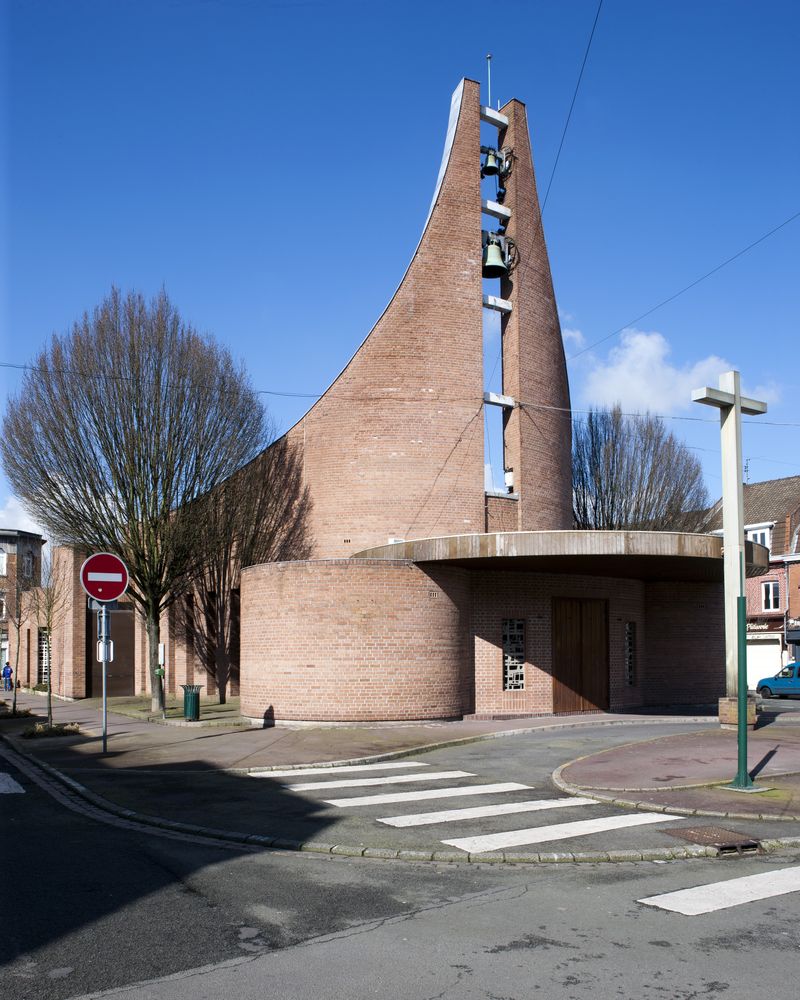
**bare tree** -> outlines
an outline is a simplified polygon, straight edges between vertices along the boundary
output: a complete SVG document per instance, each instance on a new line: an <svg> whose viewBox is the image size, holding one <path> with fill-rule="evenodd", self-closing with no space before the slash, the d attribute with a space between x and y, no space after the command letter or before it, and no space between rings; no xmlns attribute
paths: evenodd
<svg viewBox="0 0 800 1000"><path fill-rule="evenodd" d="M71 593L71 579L65 561L56 550L42 557L41 580L39 586L32 588L29 593L30 615L37 627L43 630L47 662L47 723L49 729L53 727L52 700L52 679L54 670L53 647L53 632L64 622Z"/></svg>
<svg viewBox="0 0 800 1000"><path fill-rule="evenodd" d="M662 419L649 414L633 417L623 415L620 406L609 409L598 409L575 421L573 429L573 512L575 527L595 530L629 528L656 530L701 531L709 501L699 462L686 446L667 430Z"/></svg>
<svg viewBox="0 0 800 1000"><path fill-rule="evenodd" d="M265 445L264 409L243 369L235 364L227 351L185 323L164 292L148 303L137 293L122 296L116 288L91 314L87 314L64 336L54 335L25 376L19 394L8 402L1 450L6 473L17 495L56 540L90 551L105 550L119 555L129 567L131 596L144 621L148 637L149 669L154 711L163 709L165 692L157 672L161 614L184 592L202 557L192 522L194 503L254 458ZM7 443L22 440L33 444L19 453Z"/></svg>
<svg viewBox="0 0 800 1000"><path fill-rule="evenodd" d="M303 485L301 463L285 436L275 442L252 462L225 482L197 505L197 522L201 548L205 556L186 604L188 645L193 646L206 672L215 680L220 704L226 703L228 683L239 667L239 610L238 601L241 571L246 566L269 561L306 558L310 553L307 519L310 504L307 487Z"/></svg>

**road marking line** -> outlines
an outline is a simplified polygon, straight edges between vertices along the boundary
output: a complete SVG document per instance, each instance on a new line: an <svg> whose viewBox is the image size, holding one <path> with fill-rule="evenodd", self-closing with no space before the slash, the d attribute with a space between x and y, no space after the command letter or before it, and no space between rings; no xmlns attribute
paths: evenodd
<svg viewBox="0 0 800 1000"><path fill-rule="evenodd" d="M522 790L530 790L531 786L513 782L491 784L447 787L410 792L386 793L362 796L353 796L343 799L325 800L326 804L342 807L365 806L453 797L501 793Z"/></svg>
<svg viewBox="0 0 800 1000"><path fill-rule="evenodd" d="M585 798L565 798L527 801L475 807L417 814L410 814L378 819L380 823L397 828L427 825L494 816L567 807L599 804L597 800Z"/></svg>
<svg viewBox="0 0 800 1000"><path fill-rule="evenodd" d="M25 789L14 779L7 773L0 772L0 794L25 793Z"/></svg>
<svg viewBox="0 0 800 1000"><path fill-rule="evenodd" d="M638 900L642 904L687 915L699 915L800 890L800 867L792 867L695 887L645 898Z"/></svg>
<svg viewBox="0 0 800 1000"><path fill-rule="evenodd" d="M679 818L666 816L660 813L636 813L568 823L544 826L536 828L523 829L496 834L441 841L446 845L455 847L471 853L480 853L504 848L572 838L626 827L673 821Z"/></svg>
<svg viewBox="0 0 800 1000"><path fill-rule="evenodd" d="M383 762L373 764L329 767L315 767L257 772L250 772L248 776L257 778L300 777L315 774L335 774L355 772L362 772L393 769L404 769L430 766L429 764L420 762Z"/></svg>
<svg viewBox="0 0 800 1000"><path fill-rule="evenodd" d="M406 783L421 781L429 781L474 776L473 772L459 771L445 771L441 772L427 772L423 774L403 775L388 775L382 777L338 780L326 782L314 782L287 785L289 791L306 791L330 788L361 787L389 784Z"/></svg>

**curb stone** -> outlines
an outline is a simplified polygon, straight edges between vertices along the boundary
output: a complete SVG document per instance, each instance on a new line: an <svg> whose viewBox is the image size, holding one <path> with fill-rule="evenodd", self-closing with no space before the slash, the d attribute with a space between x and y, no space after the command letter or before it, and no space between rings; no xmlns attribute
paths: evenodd
<svg viewBox="0 0 800 1000"><path fill-rule="evenodd" d="M598 790L582 788L562 778L563 770L573 764L594 755L587 755L561 765L551 774L551 779L557 788L571 796L591 798L617 807L649 812L658 812L684 816L693 816L767 822L771 821L794 822L800 821L800 815L773 815L757 813L690 808L678 806L666 806L660 803L649 803L643 800L627 799ZM695 788L717 787L725 782L710 782L702 785L682 786L682 789ZM796 838L781 838L785 840L791 840Z"/></svg>
<svg viewBox="0 0 800 1000"><path fill-rule="evenodd" d="M7 736L0 734L0 739L12 752L43 772L95 807L114 816L157 829L206 837L211 840L274 849L388 860L483 864L610 863L637 861L668 861L719 856L715 848L702 846L648 849L640 851L532 852L499 852L456 855L447 851L399 850L359 846L337 845L221 830L152 816L121 807L97 794L52 766L17 747ZM765 840L761 844L762 850L769 854L783 849L800 847L800 836ZM580 789L568 793L598 798ZM557 785L567 791L567 782ZM625 803L636 808L636 803Z"/></svg>

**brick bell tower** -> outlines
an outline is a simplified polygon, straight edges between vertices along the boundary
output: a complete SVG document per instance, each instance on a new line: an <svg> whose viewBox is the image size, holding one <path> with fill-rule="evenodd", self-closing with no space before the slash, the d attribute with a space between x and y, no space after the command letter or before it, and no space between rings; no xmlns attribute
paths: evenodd
<svg viewBox="0 0 800 1000"><path fill-rule="evenodd" d="M571 481L571 416L567 370L535 180L525 105L514 99L497 112L482 107L481 118L498 129L497 150L486 149L482 174L497 168L487 179L495 178L496 198L482 198L484 226L484 278L492 270L491 249L495 236L500 237L500 250L499 298L484 294L484 306L501 312L502 397L486 396L488 405L500 405L503 410L503 446L507 488L516 510L487 496L487 530L545 530L572 528ZM492 513L501 523L492 526Z"/></svg>
<svg viewBox="0 0 800 1000"><path fill-rule="evenodd" d="M481 105L479 83L464 79L453 94L444 151L429 215L412 261L385 311L334 383L287 435L300 456L312 503L310 518L315 558L338 558L395 540L501 531L571 528L571 440L568 385L561 336L540 217L524 105L512 100L499 113ZM485 406L502 407L507 494L485 495L483 436ZM501 312L503 394L486 394L483 366L483 316L486 308ZM481 122L497 129L494 159L502 164L495 192L481 162ZM487 276L487 257L500 253L496 279Z"/></svg>

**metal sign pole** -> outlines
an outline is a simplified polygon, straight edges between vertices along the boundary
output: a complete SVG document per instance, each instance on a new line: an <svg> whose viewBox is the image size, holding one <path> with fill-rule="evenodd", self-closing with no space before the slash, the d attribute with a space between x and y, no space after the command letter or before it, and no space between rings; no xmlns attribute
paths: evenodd
<svg viewBox="0 0 800 1000"><path fill-rule="evenodd" d="M108 609L103 603L98 611L99 650L102 667L102 750L104 755L107 751L107 668L109 641L108 628Z"/></svg>

